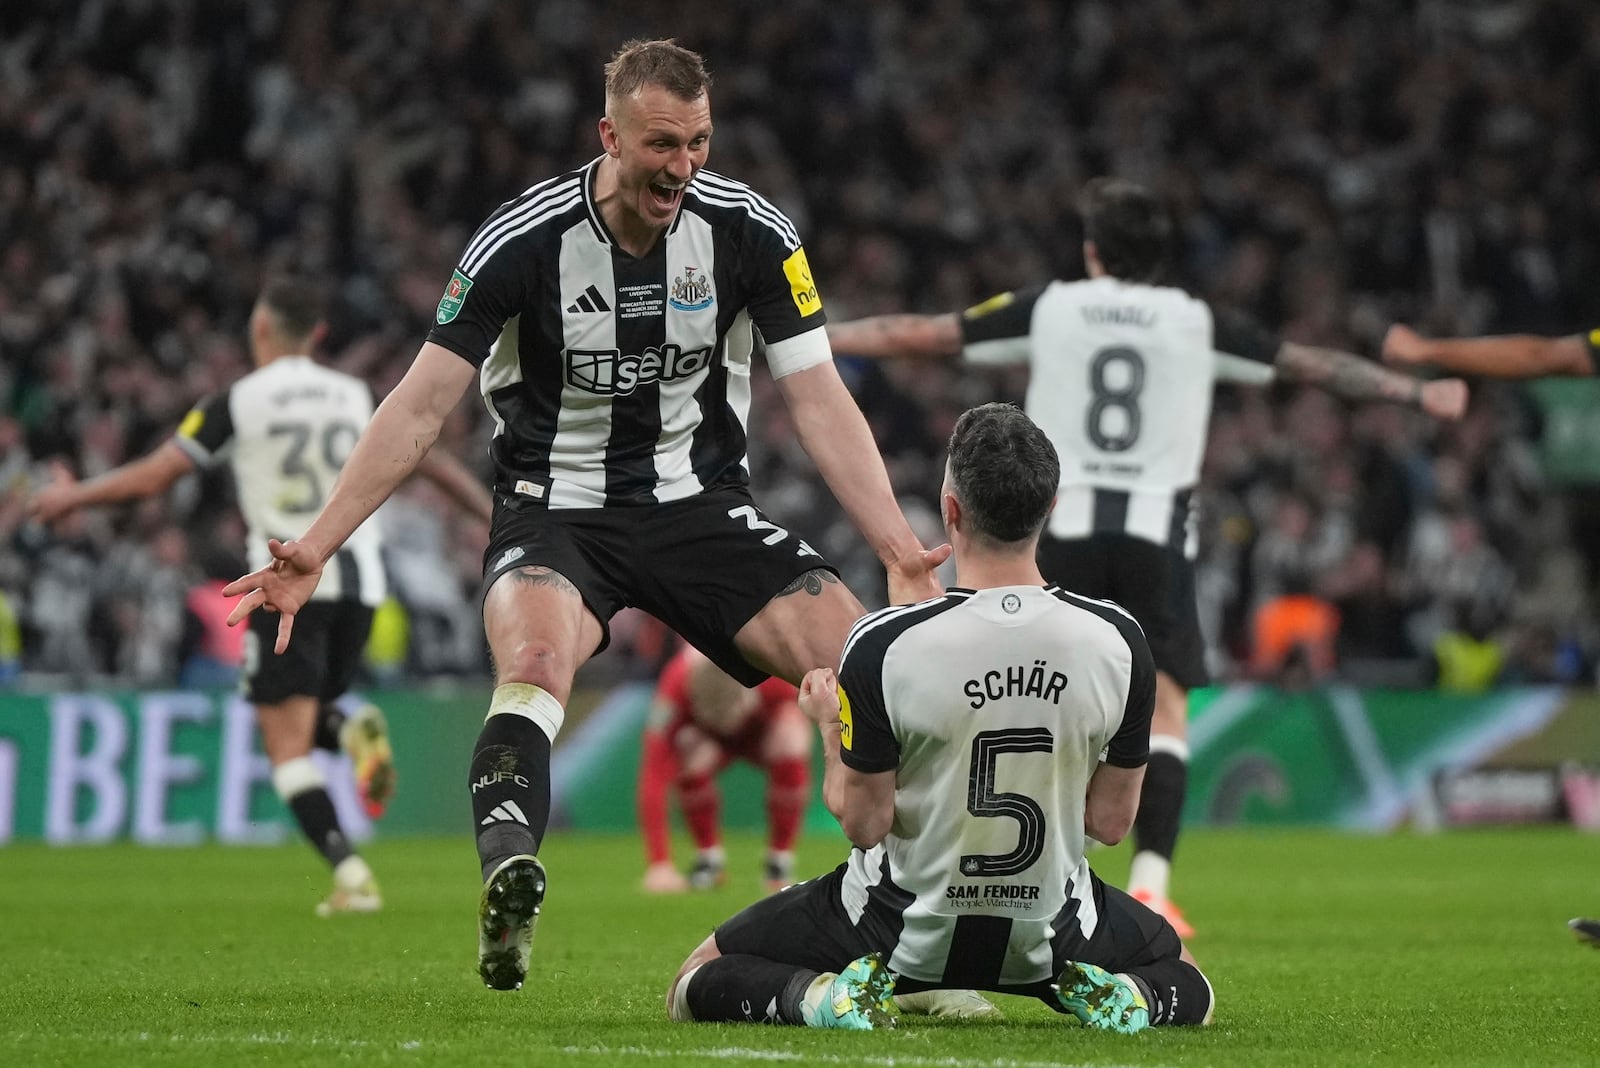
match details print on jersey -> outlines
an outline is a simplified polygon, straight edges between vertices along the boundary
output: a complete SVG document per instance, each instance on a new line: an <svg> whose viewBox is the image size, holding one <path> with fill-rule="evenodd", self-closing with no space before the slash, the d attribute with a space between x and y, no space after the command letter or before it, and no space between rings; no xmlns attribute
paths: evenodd
<svg viewBox="0 0 1600 1068"><path fill-rule="evenodd" d="M778 209L743 184L708 171L695 175L671 228L647 255L636 258L617 247L593 197L598 162L539 184L500 208L470 240L440 302L429 338L480 367L480 387L496 425L492 452L501 489L550 508L583 508L668 502L711 488L744 484L750 367L757 333L771 350L820 329L826 318L797 232Z"/></svg>

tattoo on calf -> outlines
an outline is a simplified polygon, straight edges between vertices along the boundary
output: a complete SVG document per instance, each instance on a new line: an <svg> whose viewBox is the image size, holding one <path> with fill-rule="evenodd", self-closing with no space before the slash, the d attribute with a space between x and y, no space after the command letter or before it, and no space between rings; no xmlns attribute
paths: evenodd
<svg viewBox="0 0 1600 1068"><path fill-rule="evenodd" d="M526 585L552 587L565 592L578 593L576 586L558 572L543 566L530 565L515 569L511 574L514 579Z"/></svg>
<svg viewBox="0 0 1600 1068"><path fill-rule="evenodd" d="M796 577L779 592L778 596L785 596L803 590L813 597L822 595L824 583L836 584L840 581L837 576L830 571L821 568L808 571Z"/></svg>

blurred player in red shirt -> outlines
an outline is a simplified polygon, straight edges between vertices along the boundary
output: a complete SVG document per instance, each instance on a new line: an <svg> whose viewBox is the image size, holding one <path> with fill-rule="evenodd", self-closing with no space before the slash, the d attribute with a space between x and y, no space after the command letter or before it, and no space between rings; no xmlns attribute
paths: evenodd
<svg viewBox="0 0 1600 1068"><path fill-rule="evenodd" d="M659 680L644 735L637 798L639 820L648 858L643 887L654 894L715 887L725 881L725 855L720 839L720 794L714 777L736 758L764 768L768 783L766 799L769 835L764 874L768 890L788 885L793 867L793 847L811 794L811 731L797 704L795 687L774 676L753 689L744 687L693 648L686 646L668 663ZM667 806L668 788L674 784L698 855L687 879L671 862Z"/></svg>

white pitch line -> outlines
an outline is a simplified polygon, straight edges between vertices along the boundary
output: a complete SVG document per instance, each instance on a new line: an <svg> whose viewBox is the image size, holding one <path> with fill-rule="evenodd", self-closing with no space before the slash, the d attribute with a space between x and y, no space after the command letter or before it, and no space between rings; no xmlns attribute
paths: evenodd
<svg viewBox="0 0 1600 1068"><path fill-rule="evenodd" d="M743 1059L784 1063L864 1065L880 1068L1092 1068L1083 1062L1036 1061L1005 1058L979 1059L909 1055L865 1055L857 1056L733 1047L723 1047L671 1050L632 1046L615 1047L601 1046L582 1047L569 1046L558 1049L562 1054L583 1056L628 1057L651 1060L726 1060ZM1136 1068L1130 1065L1098 1065L1094 1068ZM1152 1068L1148 1064L1137 1068Z"/></svg>

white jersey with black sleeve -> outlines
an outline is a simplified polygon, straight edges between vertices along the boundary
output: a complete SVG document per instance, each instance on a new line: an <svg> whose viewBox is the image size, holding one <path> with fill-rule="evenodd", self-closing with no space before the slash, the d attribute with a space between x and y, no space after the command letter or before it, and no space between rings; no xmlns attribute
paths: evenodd
<svg viewBox="0 0 1600 1068"><path fill-rule="evenodd" d="M896 771L895 816L889 836L872 850L853 850L842 884L843 903L852 920L896 947L889 963L901 975L929 982L982 974L995 985L1022 985L1050 978L1055 935L1091 937L1098 923L1085 853L1084 811L1087 786L1101 758L1118 767L1141 767L1147 759L1156 676L1139 626L1117 606L1052 588L1017 586L955 591L918 605L883 609L860 620L847 640L840 671L842 713L841 760L860 772Z"/></svg>
<svg viewBox="0 0 1600 1068"><path fill-rule="evenodd" d="M963 357L972 364L1027 363L1031 369L1025 409L1051 439L1061 459L1061 487L1047 532L1057 539L1075 539L1099 533L1121 533L1196 552L1187 521L1189 496L1199 476L1217 380L1268 381L1280 340L1242 314L1217 309L1175 287L1135 283L1104 276L1002 294L967 310L962 317Z"/></svg>
<svg viewBox="0 0 1600 1068"><path fill-rule="evenodd" d="M235 478L239 505L249 529L249 566L257 570L271 563L268 539L290 540L302 536L321 509L343 465L373 414L372 392L363 381L318 364L306 356L279 357L238 380L226 391L202 402L188 413L173 441L202 467L228 460ZM312 599L317 601L355 600L372 607L382 602L386 592L379 521L375 515L359 527L328 563Z"/></svg>

